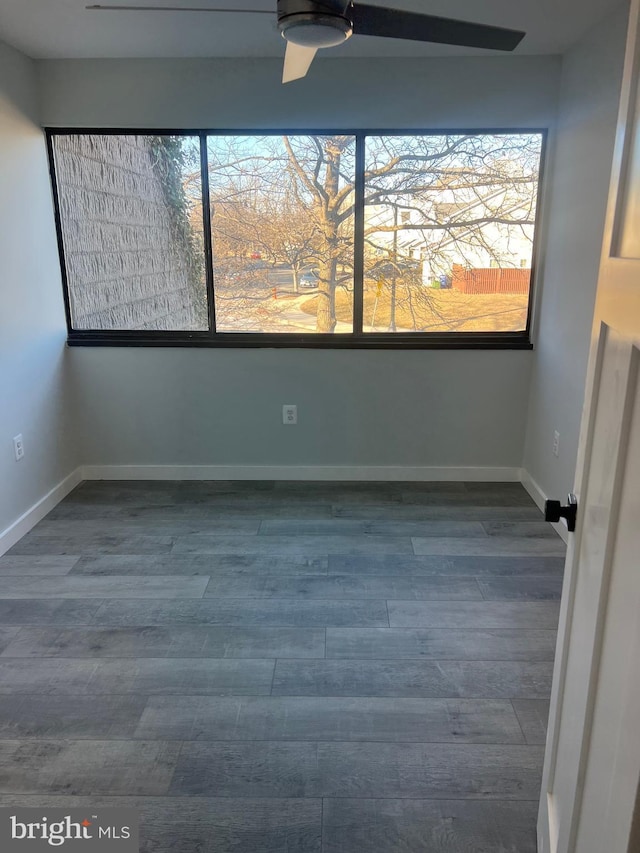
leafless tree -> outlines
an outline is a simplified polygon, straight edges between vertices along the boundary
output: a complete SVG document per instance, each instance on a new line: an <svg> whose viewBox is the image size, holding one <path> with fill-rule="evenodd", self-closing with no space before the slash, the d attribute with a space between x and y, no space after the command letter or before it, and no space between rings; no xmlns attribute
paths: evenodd
<svg viewBox="0 0 640 853"><path fill-rule="evenodd" d="M360 191L365 207L365 275L371 275L376 262L385 257L391 264L391 275L384 276L383 287L391 286L393 311L398 299L403 298L419 329L420 306L430 295L418 273L405 262L417 256L435 272L451 270L452 263L471 262L481 252L499 264L512 263L508 244L518 235L530 244L535 216L541 137L526 134L447 134L367 137L364 186L357 190L355 180L355 136L340 135L312 135L249 137L211 137L216 142L210 149L210 182L214 210L214 232L220 254L233 251L233 245L254 245L264 257L289 264L296 278L303 265L314 260L318 270L316 331L333 332L336 326L336 292L349 279L353 263L353 222Z"/></svg>

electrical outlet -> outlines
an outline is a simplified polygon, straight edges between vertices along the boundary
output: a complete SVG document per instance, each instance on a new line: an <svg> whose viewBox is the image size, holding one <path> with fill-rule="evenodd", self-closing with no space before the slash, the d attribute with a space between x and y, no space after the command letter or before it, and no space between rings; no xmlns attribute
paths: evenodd
<svg viewBox="0 0 640 853"><path fill-rule="evenodd" d="M297 405L292 404L288 404L283 406L283 410L282 414L283 420L283 424L288 425L297 425Z"/></svg>
<svg viewBox="0 0 640 853"><path fill-rule="evenodd" d="M21 433L13 438L15 460L20 461L24 456L24 446L23 437Z"/></svg>
<svg viewBox="0 0 640 853"><path fill-rule="evenodd" d="M554 456L559 457L560 434L557 430L554 433L553 448L553 452Z"/></svg>

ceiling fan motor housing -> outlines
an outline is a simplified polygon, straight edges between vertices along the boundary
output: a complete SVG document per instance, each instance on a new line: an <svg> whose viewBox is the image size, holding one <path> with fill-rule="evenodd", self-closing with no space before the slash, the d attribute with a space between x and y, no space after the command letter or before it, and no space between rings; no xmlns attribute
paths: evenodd
<svg viewBox="0 0 640 853"><path fill-rule="evenodd" d="M277 10L278 14L278 26L282 35L286 40L299 45L316 48L330 47L340 44L350 37L353 31L352 21L349 12L353 4L350 0L302 0L278 0Z"/></svg>

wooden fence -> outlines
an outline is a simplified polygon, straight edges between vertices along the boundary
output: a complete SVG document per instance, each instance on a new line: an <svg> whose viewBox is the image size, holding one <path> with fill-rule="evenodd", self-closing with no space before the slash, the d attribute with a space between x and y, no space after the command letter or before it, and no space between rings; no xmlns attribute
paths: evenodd
<svg viewBox="0 0 640 853"><path fill-rule="evenodd" d="M453 264L451 287L457 291L470 294L489 294L493 293L510 294L525 294L529 292L531 272L531 268L467 268L461 265Z"/></svg>

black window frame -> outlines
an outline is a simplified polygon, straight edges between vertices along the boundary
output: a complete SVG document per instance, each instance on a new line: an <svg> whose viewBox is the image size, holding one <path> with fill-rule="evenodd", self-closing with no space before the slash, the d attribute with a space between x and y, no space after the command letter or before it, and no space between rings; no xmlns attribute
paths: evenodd
<svg viewBox="0 0 640 853"><path fill-rule="evenodd" d="M68 346L259 348L360 349L533 349L531 338L532 315L538 283L537 277L542 226L542 200L544 195L549 129L539 127L413 128L321 129L295 128L255 129L213 129L63 127L44 127L48 156L67 330ZM533 134L541 136L541 150L526 327L519 332L363 332L364 224L364 179L365 141L368 136L466 135ZM207 137L222 136L342 135L355 137L354 284L353 329L352 333L299 333L217 332L215 326L215 304L207 154ZM209 329L204 331L124 330L79 330L72 327L69 292L53 143L54 137L63 135L176 136L199 137L200 141L205 260Z"/></svg>

